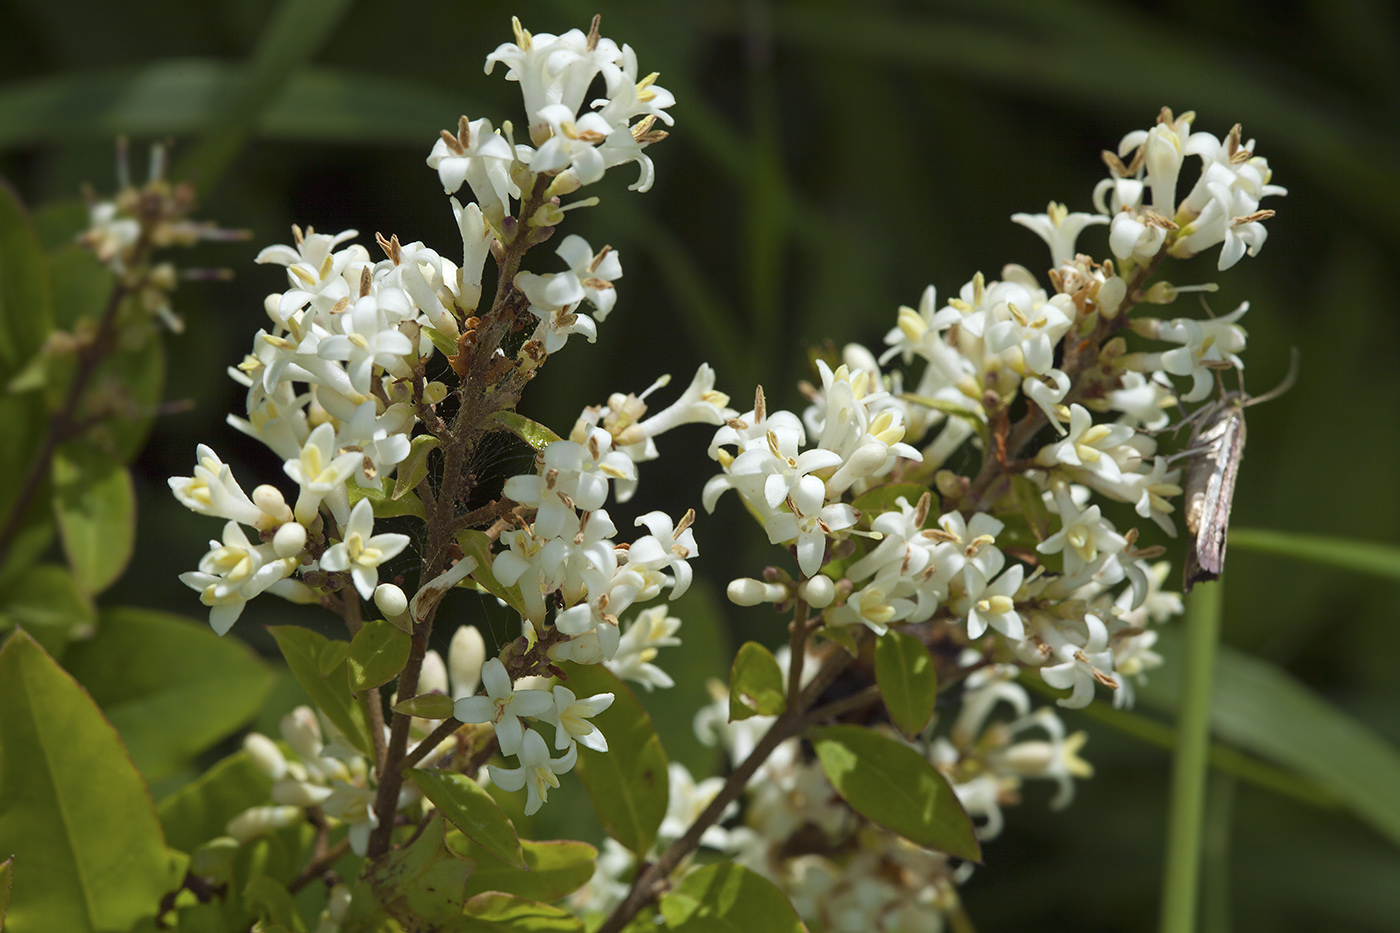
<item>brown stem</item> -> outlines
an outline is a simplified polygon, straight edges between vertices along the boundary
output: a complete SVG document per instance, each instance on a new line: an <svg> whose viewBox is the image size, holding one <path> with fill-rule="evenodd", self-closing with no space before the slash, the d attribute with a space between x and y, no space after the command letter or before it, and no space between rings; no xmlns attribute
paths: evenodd
<svg viewBox="0 0 1400 933"><path fill-rule="evenodd" d="M805 712L827 687L855 658L839 649L831 655L806 687L799 691L796 704L791 704L773 723L744 762L729 775L720 791L680 839L670 845L655 862L648 865L638 876L627 896L600 927L596 933L617 933L625 927L639 910L661 893L668 877L686 856L696 849L704 832L718 821L727 807L743 793L756 771L782 742L801 733L806 724ZM859 645L865 636L857 635Z"/></svg>
<svg viewBox="0 0 1400 933"><path fill-rule="evenodd" d="M481 425L491 412L514 407L528 378L514 378L514 369L501 376L495 351L512 326L522 297L512 284L524 255L538 241L524 220L533 216L544 202L549 178L541 175L532 191L521 200L516 238L504 246L498 265L498 280L491 310L484 315L457 393L460 403L443 449L442 480L428 527L421 581L432 580L448 566L458 510L470 491L467 482L467 465L483 432ZM379 858L391 848L398 798L402 785L411 717L397 712L393 714L374 806L379 823L370 835L367 857ZM437 606L426 617L415 623L409 660L398 678L399 699L416 697L420 673Z"/></svg>

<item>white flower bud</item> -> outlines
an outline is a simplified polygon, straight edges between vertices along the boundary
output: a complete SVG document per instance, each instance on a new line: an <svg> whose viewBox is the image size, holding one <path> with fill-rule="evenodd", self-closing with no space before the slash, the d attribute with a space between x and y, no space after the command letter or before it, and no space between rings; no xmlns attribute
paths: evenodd
<svg viewBox="0 0 1400 933"><path fill-rule="evenodd" d="M440 654L434 650L429 650L424 657L421 666L417 690L418 695L430 693L447 693L448 683L447 668Z"/></svg>
<svg viewBox="0 0 1400 933"><path fill-rule="evenodd" d="M322 733L314 711L309 706L299 706L281 719L280 726L284 739L303 761L311 762L320 757L323 746Z"/></svg>
<svg viewBox="0 0 1400 933"><path fill-rule="evenodd" d="M263 806L249 809L230 820L226 828L227 834L242 843L267 833L294 825L304 818L302 809L294 806Z"/></svg>
<svg viewBox="0 0 1400 933"><path fill-rule="evenodd" d="M297 522L288 522L277 529L273 539L274 551L282 558L292 558L300 555L305 546L307 535L306 529Z"/></svg>
<svg viewBox="0 0 1400 933"><path fill-rule="evenodd" d="M385 583L377 586L374 592L374 601L377 607L385 614L386 618L393 619L405 613L408 607L408 600L401 588L393 584Z"/></svg>
<svg viewBox="0 0 1400 933"><path fill-rule="evenodd" d="M352 897L350 889L342 884L334 887L330 894L327 909L332 919L338 923L344 919L350 905Z"/></svg>
<svg viewBox="0 0 1400 933"><path fill-rule="evenodd" d="M727 595L730 601L740 606L752 606L767 602L778 602L787 597L786 588L776 583L770 584L751 578L738 578L730 582L727 588Z"/></svg>
<svg viewBox="0 0 1400 933"><path fill-rule="evenodd" d="M822 575L817 575L804 582L799 588L799 594L812 608L822 609L830 605L835 596L835 584L829 577Z"/></svg>
<svg viewBox="0 0 1400 933"><path fill-rule="evenodd" d="M270 796L274 802L281 805L302 808L321 805L331 794L332 788L290 779L283 779L272 786Z"/></svg>
<svg viewBox="0 0 1400 933"><path fill-rule="evenodd" d="M271 293L264 297L264 310L271 319L279 324L284 322L282 317L279 313L280 304L282 297L282 293Z"/></svg>
<svg viewBox="0 0 1400 933"><path fill-rule="evenodd" d="M273 521L269 525L273 523L284 523L293 521L294 516L291 509L287 505L281 492L275 487L263 483L254 489L251 498L255 505Z"/></svg>
<svg viewBox="0 0 1400 933"><path fill-rule="evenodd" d="M287 771L287 762L278 746L268 737L259 733L250 733L244 738L243 747L256 767L274 781L279 780L284 777Z"/></svg>
<svg viewBox="0 0 1400 933"><path fill-rule="evenodd" d="M451 694L454 699L474 695L477 689L486 654L484 640L479 630L474 626L466 625L458 628L450 641L448 660L448 670L452 687Z"/></svg>
<svg viewBox="0 0 1400 933"><path fill-rule="evenodd" d="M446 385L439 381L430 381L425 386L423 395L424 401L428 404L436 404L442 402L446 397L448 393L448 389Z"/></svg>

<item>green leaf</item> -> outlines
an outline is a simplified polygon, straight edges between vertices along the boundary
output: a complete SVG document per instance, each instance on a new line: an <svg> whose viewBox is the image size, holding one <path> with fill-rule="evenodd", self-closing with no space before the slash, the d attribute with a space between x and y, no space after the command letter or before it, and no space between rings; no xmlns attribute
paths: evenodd
<svg viewBox="0 0 1400 933"><path fill-rule="evenodd" d="M1400 581L1400 547L1377 542L1257 529L1242 529L1230 528L1228 542L1230 547L1287 557L1353 572L1358 572Z"/></svg>
<svg viewBox="0 0 1400 933"><path fill-rule="evenodd" d="M482 430L487 431L508 431L528 444L537 451L560 439L552 430L514 411L497 410L482 420Z"/></svg>
<svg viewBox="0 0 1400 933"><path fill-rule="evenodd" d="M478 848L489 853L506 864L524 870L528 867L521 850L521 843L514 827L485 789L467 775L437 770L409 769L407 773L424 794L452 824L476 843Z"/></svg>
<svg viewBox="0 0 1400 933"><path fill-rule="evenodd" d="M54 325L52 303L46 261L27 211L11 187L0 179L0 385L6 384L15 373L36 354Z"/></svg>
<svg viewBox="0 0 1400 933"><path fill-rule="evenodd" d="M469 575L470 579L493 596L504 601L514 610L523 616L527 615L518 584L508 588L501 585L495 578L492 572L493 557L491 540L482 531L466 530L458 534L456 538L465 555L476 559L477 565L475 570Z"/></svg>
<svg viewBox="0 0 1400 933"><path fill-rule="evenodd" d="M349 500L352 507L362 499L369 499L375 518L385 518L411 516L426 520L426 514L421 501L414 492L401 493L396 499L394 495L394 479L385 477L379 489L367 489L359 486L357 482L348 485Z"/></svg>
<svg viewBox="0 0 1400 933"><path fill-rule="evenodd" d="M459 351L457 340L450 335L442 332L433 327L429 326L424 331L428 336L434 347L446 357L455 357Z"/></svg>
<svg viewBox="0 0 1400 933"><path fill-rule="evenodd" d="M812 729L808 733L824 771L835 789L858 813L922 846L978 863L982 856L972 822L943 775L918 752L890 738L862 727L842 725Z"/></svg>
<svg viewBox="0 0 1400 933"><path fill-rule="evenodd" d="M425 719L440 720L452 718L454 710L454 702L451 697L438 693L429 693L416 696L395 703L392 708L394 712Z"/></svg>
<svg viewBox="0 0 1400 933"><path fill-rule="evenodd" d="M168 852L149 794L115 732L80 686L24 632L15 632L0 651L0 850L21 866L21 882L12 893L6 924L9 933L32 933L124 930L154 914L163 895L177 886L183 868Z"/></svg>
<svg viewBox="0 0 1400 933"><path fill-rule="evenodd" d="M328 640L322 648L317 659L318 668L322 677L328 677L342 665L347 662L350 651L351 643L343 640Z"/></svg>
<svg viewBox="0 0 1400 933"><path fill-rule="evenodd" d="M367 755L373 756L373 748L369 738L363 710L350 695L348 680L348 661L323 675L318 661L329 639L307 629L294 626L275 626L268 629L276 641L293 674L314 702L355 748Z"/></svg>
<svg viewBox="0 0 1400 933"><path fill-rule="evenodd" d="M263 875L252 878L244 888L243 895L248 904L256 908L260 918L265 923L277 924L290 931L305 932L306 926L287 887L267 876Z"/></svg>
<svg viewBox="0 0 1400 933"><path fill-rule="evenodd" d="M18 575L0 591L0 629L21 626L51 654L61 657L71 639L89 636L95 631L97 613L90 597L78 588L69 567L54 564L39 564Z"/></svg>
<svg viewBox="0 0 1400 933"><path fill-rule="evenodd" d="M577 770L603 827L617 841L640 856L650 848L666 810L669 790L666 755L644 708L627 686L602 665L566 664L567 686L580 698L611 692L615 698L611 706L591 720L608 739L609 752L603 753L579 746Z"/></svg>
<svg viewBox="0 0 1400 933"><path fill-rule="evenodd" d="M165 390L166 354L162 341L153 333L138 347L116 353L100 369L101 377L110 380L127 395L123 408L129 409L124 416L114 418L101 426L100 430L110 435L112 448L123 462L130 462L144 445Z"/></svg>
<svg viewBox="0 0 1400 933"><path fill-rule="evenodd" d="M365 623L354 636L350 644L347 660L348 685L352 696L358 697L361 692L387 683L399 674L408 662L412 640L410 635L384 620L372 620Z"/></svg>
<svg viewBox="0 0 1400 933"><path fill-rule="evenodd" d="M755 715L776 716L786 709L782 671L772 653L765 647L755 642L747 642L741 646L735 658L730 679L729 710L730 721L743 720Z"/></svg>
<svg viewBox="0 0 1400 933"><path fill-rule="evenodd" d="M413 438L408 456L397 466L395 484L390 499L397 500L416 488L421 481L426 477L428 469L428 454L441 444L435 436L425 434Z"/></svg>
<svg viewBox="0 0 1400 933"><path fill-rule="evenodd" d="M273 780L259 769L247 753L240 750L218 762L198 778L168 796L159 803L157 811L169 845L184 852L192 852L201 844L225 833L228 821L251 807L266 804Z"/></svg>
<svg viewBox="0 0 1400 933"><path fill-rule="evenodd" d="M920 639L891 629L875 642L875 670L877 683L885 705L893 722L902 733L911 739L922 731L932 715L937 695L937 677L932 656Z"/></svg>
<svg viewBox="0 0 1400 933"><path fill-rule="evenodd" d="M446 822L435 814L417 839L408 847L390 852L380 860L367 863L364 876L384 910L413 930L432 929L432 924L443 924L449 931L461 928L460 920L466 900L464 890L474 865L450 850L444 844Z"/></svg>
<svg viewBox="0 0 1400 933"><path fill-rule="evenodd" d="M497 892L478 894L468 900L465 909L467 923L459 928L465 933L583 933L584 927L582 921L563 909Z"/></svg>
<svg viewBox="0 0 1400 933"><path fill-rule="evenodd" d="M596 868L597 849L587 843L567 840L553 841L521 841L526 870L508 866L462 834L448 833L447 845L459 854L476 862L476 870L468 881L466 892L468 897L488 891L497 891L540 902L551 902L570 895L590 880Z"/></svg>
<svg viewBox="0 0 1400 933"><path fill-rule="evenodd" d="M34 528L53 525L49 507L50 491L49 477L43 477L35 493L22 503L16 501L23 490L21 478L26 476L37 459L41 443L47 430L47 413L31 399L0 391L0 424L4 424L4 443L0 443L0 475L8 479L0 484L0 520L7 522L16 507L24 510L23 535L30 537ZM7 579L22 562L37 560L47 549L47 542L36 548L33 539L23 543L17 537L0 571ZM0 306L0 318L5 313Z"/></svg>
<svg viewBox="0 0 1400 933"><path fill-rule="evenodd" d="M676 890L662 897L659 905L668 930L679 933L805 933L806 929L785 895L770 882L752 871L734 864L713 864L700 869L687 876Z"/></svg>
<svg viewBox="0 0 1400 933"><path fill-rule="evenodd" d="M130 473L110 453L81 440L75 440L59 447L53 460L54 504L64 551L79 586L91 594L97 594L114 582L126 568L134 549L135 531L135 496Z"/></svg>
<svg viewBox="0 0 1400 933"><path fill-rule="evenodd" d="M272 671L242 641L216 636L205 623L157 611L126 607L104 610L96 637L72 644L64 658L65 668L85 687L121 735L135 763L149 782L168 776L255 717L270 692L273 681Z"/></svg>
<svg viewBox="0 0 1400 933"><path fill-rule="evenodd" d="M1214 679L1211 715L1212 731L1226 743L1287 767L1314 780L1335 794L1348 809L1396 844L1400 844L1400 751L1370 728L1322 698L1276 666L1221 645ZM1174 710L1179 707L1180 679L1171 675L1173 657L1180 657L1181 636L1175 631L1162 628L1158 648L1168 660L1167 666L1139 689L1140 702L1157 709Z"/></svg>

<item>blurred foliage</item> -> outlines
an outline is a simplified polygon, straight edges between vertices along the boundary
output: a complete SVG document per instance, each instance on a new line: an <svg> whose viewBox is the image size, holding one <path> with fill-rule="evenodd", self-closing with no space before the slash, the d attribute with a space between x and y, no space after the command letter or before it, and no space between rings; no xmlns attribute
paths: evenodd
<svg viewBox="0 0 1400 933"><path fill-rule="evenodd" d="M683 382L706 359L742 409L762 379L772 406L798 406L807 345L878 340L929 282L949 296L979 268L992 278L1008 260L1043 270L1044 246L1007 218L1058 199L1081 211L1103 169L1097 153L1168 106L1197 111L1197 127L1221 135L1239 121L1288 189L1263 252L1222 276L1215 311L1251 301L1247 386L1259 393L1282 379L1291 347L1302 348L1302 378L1287 396L1249 411L1250 439L1236 495L1233 525L1393 543L1400 518L1400 438L1400 328L1383 281L1400 239L1400 11L1368 0L1114 3L1080 1L671 3L599 2L605 33L632 45L678 99L673 137L655 150L658 184L645 196L623 198L619 181L605 183L600 208L570 214L570 230L621 250L626 272L617 307L594 347L569 350L548 366L524 403L531 417L565 430L581 404L644 388L663 371ZM0 170L32 205L114 187L111 138L176 139L177 163L198 169L206 216L256 233L235 262L227 245L202 247L189 264L237 265L235 283L185 282L173 299L190 326L169 353L167 399L194 399L193 411L160 419L135 469L140 526L132 569L103 599L198 614L194 596L175 581L217 528L172 501L164 477L189 472L197 440L211 444L248 483L280 476L280 464L223 423L243 394L223 373L245 353L266 292L284 287L280 272L251 265L260 246L290 240L290 223L422 239L451 255L457 231L434 174L422 164L437 131L467 115L519 120L515 86L479 76L482 57L507 38L512 11L538 32L585 26L592 9L556 1L528 6L424 0L400 10L338 2L9 0L0 9ZM1044 812L1048 792L1016 811L966 892L979 928L1147 929L1153 923L1162 844L1165 752L1072 714L1068 723L1091 730L1087 754L1099 770L1065 814ZM1206 891L1212 914L1243 929L1387 929L1400 914L1395 847L1342 812L1320 810L1250 785L1215 784L1216 830ZM1231 645L1277 664L1391 741L1400 740L1396 583L1241 547L1228 562L1225 637ZM727 643L782 640L772 616L728 607L729 632L701 624L716 653L672 650L679 687L644 697L661 723L675 724L682 760L704 761L683 730L707 674L724 676ZM640 494L616 519L694 501L709 470L703 428L666 437L664 468L643 468ZM695 527L715 587L774 558L733 500ZM442 624L476 623L498 642L515 634L488 599L456 595ZM502 441L476 468L516 471L530 452ZM259 622L315 624L315 615L263 600ZM70 210L41 221L41 235L57 243L82 219ZM1174 271L1182 285L1216 278L1213 255ZM272 640L253 624L238 633L268 654ZM1089 232L1080 247L1103 253L1102 231Z"/></svg>

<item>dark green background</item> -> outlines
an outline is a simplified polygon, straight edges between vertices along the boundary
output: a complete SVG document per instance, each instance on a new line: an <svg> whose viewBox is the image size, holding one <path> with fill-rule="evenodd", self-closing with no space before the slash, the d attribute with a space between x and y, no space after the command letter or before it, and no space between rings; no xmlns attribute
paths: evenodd
<svg viewBox="0 0 1400 933"><path fill-rule="evenodd" d="M1400 231L1399 22L1392 4L1356 0L1284 3L868 2L600 3L604 34L631 44L677 98L673 138L651 149L659 181L645 196L625 192L633 167L597 186L603 206L571 214L568 230L620 249L626 274L596 347L572 342L528 392L526 411L558 429L612 391L641 391L662 371L683 385L703 358L743 409L761 380L772 405L800 405L794 381L808 377L803 345L860 340L872 346L929 282L947 297L979 269L994 278L1006 261L1044 271L1045 248L1007 218L1057 199L1083 211L1103 169L1098 154L1131 129L1148 127L1162 105L1197 111L1197 127L1223 136L1237 120L1287 188L1261 254L1218 276L1213 255L1168 268L1179 285L1218 279L1217 312L1250 300L1247 386L1259 393L1283 378L1291 346L1301 349L1301 377L1290 394L1249 412L1249 444L1236 496L1233 524L1395 542L1400 499L1396 465L1398 323L1391 279ZM182 511L165 490L165 476L188 473L200 440L229 460L246 486L281 479L280 464L222 423L243 397L222 372L249 348L264 293L285 288L280 269L251 264L261 246L290 240L290 223L420 239L451 256L457 232L435 176L422 162L437 132L465 114L520 121L517 89L480 71L484 56L509 37L511 11L539 32L585 27L593 6L423 0L410 4L325 4L324 39L312 15L298 42L272 50L268 97L242 109L226 91L279 8L268 0L189 3L13 0L0 6L0 169L32 204L73 196L83 182L111 190L113 134L132 133L138 171L150 139L175 136L177 160L208 158L198 140L225 133L227 170L204 172L205 216L255 233L250 243L205 245L179 262L236 270L234 283L186 283L174 297L189 330L169 343L169 399L194 399L194 411L162 420L137 467L142 525L134 567L107 599L201 613L174 574L192 568L218 523ZM1168 756L1098 729L1086 751L1099 770L1066 813L1045 814L1046 792L1034 786L965 893L980 929L1139 930L1154 925ZM1243 785L1211 819L1228 845L1207 876L1207 900L1221 930L1393 929L1400 912L1400 859L1385 841L1340 812L1318 812ZM1226 640L1279 664L1393 741L1400 739L1396 585L1235 550L1229 559ZM713 468L702 453L708 433L695 427L662 438L663 463L643 466L641 495L614 513L620 527L650 507L682 512ZM683 725L705 674L723 674L729 655L721 639L777 641L780 624L759 610L729 611L727 637L711 632L681 686L657 703L667 745L699 764ZM697 522L701 570L714 588L775 558L733 502ZM272 600L258 601L236 631L266 649L258 623L309 619ZM501 638L514 634L478 600L460 600L455 611ZM490 454L500 468L524 469L526 455L505 445ZM1090 230L1079 248L1106 254L1103 230ZM142 97L142 80L178 74Z"/></svg>

